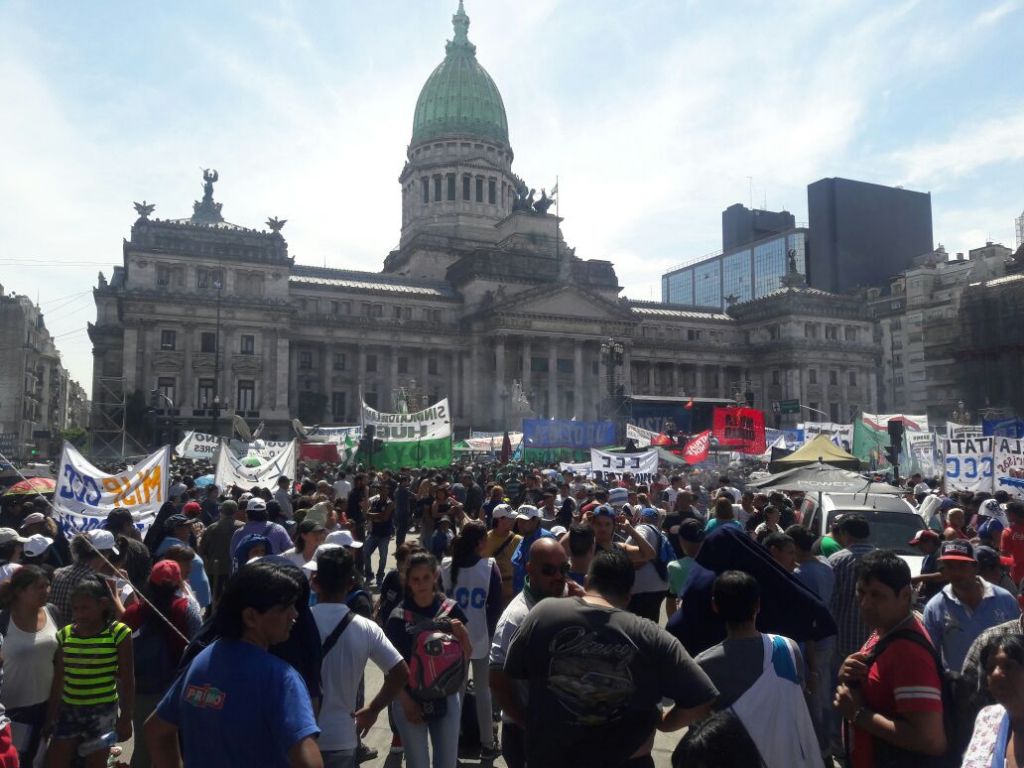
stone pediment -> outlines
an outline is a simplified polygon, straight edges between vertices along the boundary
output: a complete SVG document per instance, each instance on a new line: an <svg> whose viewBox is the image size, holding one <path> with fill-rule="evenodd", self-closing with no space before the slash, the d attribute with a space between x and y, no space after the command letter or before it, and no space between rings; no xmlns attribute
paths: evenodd
<svg viewBox="0 0 1024 768"><path fill-rule="evenodd" d="M492 312L513 315L544 315L596 321L605 321L610 319L636 322L637 319L629 309L595 294L572 285L561 285L528 290L517 294L501 304L491 308Z"/></svg>

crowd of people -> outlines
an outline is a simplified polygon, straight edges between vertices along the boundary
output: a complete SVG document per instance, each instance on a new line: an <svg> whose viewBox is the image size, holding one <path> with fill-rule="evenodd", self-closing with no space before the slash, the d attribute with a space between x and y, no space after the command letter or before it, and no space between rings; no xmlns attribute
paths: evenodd
<svg viewBox="0 0 1024 768"><path fill-rule="evenodd" d="M1017 766L1024 764L1024 630L1019 593L1024 571L1024 504L1001 494L944 493L937 483L911 478L904 497L921 522L909 545L923 555L919 574L898 554L875 546L871 521L856 512L837 516L826 536L805 526L802 493L748 489L739 477L667 474L641 485L628 475L607 486L552 468L461 466L446 470L354 471L328 465L299 465L298 478L280 477L273 488L197 487L198 466L178 466L165 503L143 535L129 511L115 508L100 527L67 538L45 496L5 507L0 514L0 766L287 766L347 768L381 757L362 740L379 719L393 732L391 750L411 768L453 768L469 749L486 764L501 757L509 768L653 766L655 734L679 732L671 764L686 768L778 767ZM372 662L384 681L373 691L364 674Z"/></svg>

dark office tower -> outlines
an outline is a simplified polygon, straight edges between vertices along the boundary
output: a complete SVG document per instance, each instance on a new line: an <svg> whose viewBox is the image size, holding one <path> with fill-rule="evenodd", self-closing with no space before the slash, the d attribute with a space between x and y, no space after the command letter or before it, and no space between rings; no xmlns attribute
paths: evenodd
<svg viewBox="0 0 1024 768"><path fill-rule="evenodd" d="M737 202L722 212L722 248L725 252L771 236L792 230L796 226L794 216L788 211L751 210Z"/></svg>
<svg viewBox="0 0 1024 768"><path fill-rule="evenodd" d="M826 178L808 185L809 240L807 251L807 277L811 287L838 293L846 292L859 287L885 284L891 276L910 268L914 258L933 250L930 194L838 178Z"/></svg>

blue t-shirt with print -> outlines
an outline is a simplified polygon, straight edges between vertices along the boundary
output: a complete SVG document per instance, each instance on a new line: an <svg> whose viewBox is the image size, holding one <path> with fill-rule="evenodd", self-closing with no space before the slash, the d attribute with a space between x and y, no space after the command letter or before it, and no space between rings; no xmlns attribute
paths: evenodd
<svg viewBox="0 0 1024 768"><path fill-rule="evenodd" d="M199 768L207 766L259 766L288 768L288 751L302 739L319 734L309 694L301 676L290 665L250 642L219 639L198 654L185 673L180 676L157 707L157 716L178 727L183 743L184 768Z"/></svg>

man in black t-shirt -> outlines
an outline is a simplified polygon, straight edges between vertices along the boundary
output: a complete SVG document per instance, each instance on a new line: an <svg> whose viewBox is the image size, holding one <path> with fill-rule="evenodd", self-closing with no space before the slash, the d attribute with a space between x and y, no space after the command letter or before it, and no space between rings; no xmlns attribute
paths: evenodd
<svg viewBox="0 0 1024 768"><path fill-rule="evenodd" d="M618 549L596 553L588 572L585 597L540 602L530 612L510 645L503 670L510 677L529 682L529 706L526 717L527 764L532 768L558 768L569 765L585 765L595 768L654 768L651 752L656 729L668 732L683 728L708 714L718 691L677 640L653 623L625 611L634 581L634 569L627 556ZM657 707L663 698L673 699L675 706L664 714Z"/></svg>

